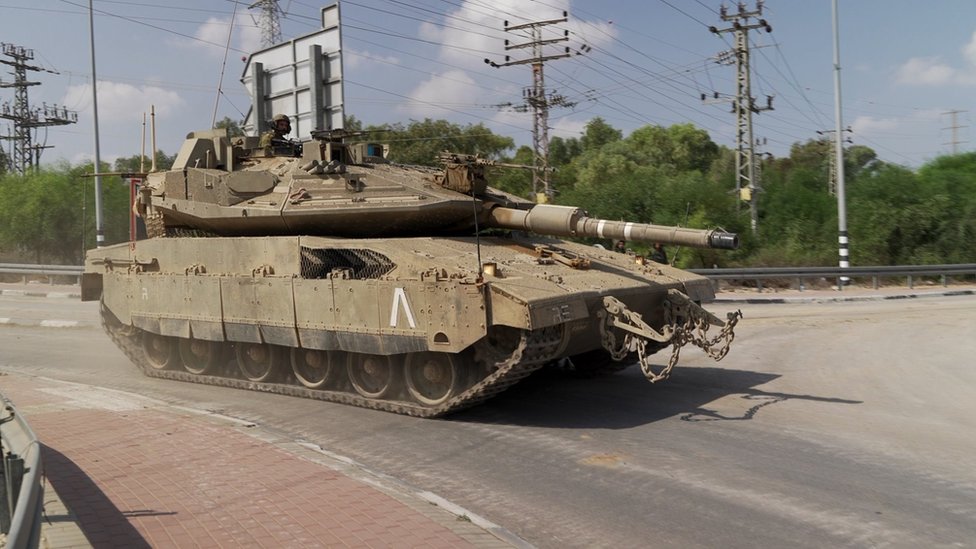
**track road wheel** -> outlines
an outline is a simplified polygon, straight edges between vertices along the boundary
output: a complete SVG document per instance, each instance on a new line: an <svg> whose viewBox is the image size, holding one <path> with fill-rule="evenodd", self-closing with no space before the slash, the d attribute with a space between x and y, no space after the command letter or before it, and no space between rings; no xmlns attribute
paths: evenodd
<svg viewBox="0 0 976 549"><path fill-rule="evenodd" d="M179 363L179 355L177 351L177 344L175 338L161 335L149 332L144 332L143 339L143 345L146 361L154 370L165 370L177 367Z"/></svg>
<svg viewBox="0 0 976 549"><path fill-rule="evenodd" d="M435 406L445 402L456 394L459 386L460 374L454 355L448 353L428 352L422 352L408 355L405 366L405 375L406 385L410 395L419 403L429 406Z"/></svg>
<svg viewBox="0 0 976 549"><path fill-rule="evenodd" d="M398 373L399 358L395 356L387 356L367 354L350 353L347 362L347 370L349 379L354 388L361 396L371 399L378 399L383 398L391 394L395 386Z"/></svg>
<svg viewBox="0 0 976 549"><path fill-rule="evenodd" d="M337 369L342 367L342 353L338 351L328 351L297 348L291 348L291 365L296 378L306 387L312 389L320 389L335 378Z"/></svg>
<svg viewBox="0 0 976 549"><path fill-rule="evenodd" d="M188 338L184 338L179 340L179 352L185 369L192 374L200 375L212 373L220 367L223 361L223 343L219 342Z"/></svg>
<svg viewBox="0 0 976 549"><path fill-rule="evenodd" d="M273 380L282 361L282 354L279 348L268 344L246 343L237 343L236 349L237 362L242 375L248 380L254 382L265 382Z"/></svg>

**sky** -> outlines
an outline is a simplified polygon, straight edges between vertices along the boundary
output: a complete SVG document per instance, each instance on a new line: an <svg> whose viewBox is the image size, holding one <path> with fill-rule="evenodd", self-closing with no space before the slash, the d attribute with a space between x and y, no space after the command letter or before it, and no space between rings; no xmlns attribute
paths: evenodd
<svg viewBox="0 0 976 549"><path fill-rule="evenodd" d="M483 60L527 59L527 50L504 51L504 39L514 44L529 41L523 33L503 31L503 25L560 18L566 9L569 22L548 26L546 38L568 35L572 56L545 64L546 90L564 97L569 105L550 111L550 136L578 137L588 121L598 116L627 135L641 126L691 123L706 130L716 143L735 147L735 120L728 102L701 101L701 94L726 98L735 94L735 67L718 61L733 45L731 34L712 34L708 27L728 28L719 15L719 0L341 0L345 112L370 125L434 118L461 124L482 124L522 145L532 145L532 116L512 108L523 102L523 89L533 82L529 65L492 68ZM101 157L104 162L140 153L143 115L155 104L158 148L173 155L188 132L209 128L214 117L242 119L251 101L240 80L244 56L261 47L261 34L246 0L93 0ZM873 148L882 160L916 168L939 155L976 148L971 102L976 90L976 2L969 0L839 0L843 119L853 143ZM762 106L771 95L774 109L754 115L755 136L761 143L760 152L786 157L792 145L820 137L816 132L835 128L831 0L765 0L762 15L773 31L750 31L753 94ZM79 112L79 123L40 130L36 141L54 147L43 152L42 162L83 162L94 155L88 3L84 0L0 0L0 42L33 49L34 63L52 72L31 72L30 103L34 106L57 104ZM331 2L280 0L282 37L292 38L320 29L320 9ZM0 87L0 103L13 101L13 90ZM5 65L0 65L0 82L13 81ZM0 119L0 134L8 134L7 121Z"/></svg>

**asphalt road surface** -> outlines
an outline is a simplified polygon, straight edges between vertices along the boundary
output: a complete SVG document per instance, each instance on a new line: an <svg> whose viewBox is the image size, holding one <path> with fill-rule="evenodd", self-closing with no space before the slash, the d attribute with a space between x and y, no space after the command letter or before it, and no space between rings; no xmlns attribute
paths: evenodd
<svg viewBox="0 0 976 549"><path fill-rule="evenodd" d="M716 365L695 350L686 350L671 380L651 386L634 366L614 376L589 380L570 379L554 373L538 375L488 403L445 420L421 420L335 404L143 378L95 327L96 305L74 301L1 296L0 318L45 317L82 320L80 328L0 325L0 371L26 373L150 395L174 404L210 410L252 421L278 435L315 444L452 501L511 530L538 547L866 547L955 547L976 545L976 296L868 302L746 305L732 353ZM710 306L719 316L732 306Z"/></svg>

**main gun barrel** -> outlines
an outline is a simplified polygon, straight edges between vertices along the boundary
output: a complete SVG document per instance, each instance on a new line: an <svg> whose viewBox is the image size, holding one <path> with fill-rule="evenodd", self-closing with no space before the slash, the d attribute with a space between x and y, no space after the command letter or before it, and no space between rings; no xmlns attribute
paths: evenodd
<svg viewBox="0 0 976 549"><path fill-rule="evenodd" d="M539 234L568 237L590 237L632 241L651 242L701 248L738 249L738 236L734 233L716 230L702 230L670 226L666 226L591 218L581 208L544 204L540 204L525 210L502 207L495 207L489 212L487 224L493 227L534 232Z"/></svg>

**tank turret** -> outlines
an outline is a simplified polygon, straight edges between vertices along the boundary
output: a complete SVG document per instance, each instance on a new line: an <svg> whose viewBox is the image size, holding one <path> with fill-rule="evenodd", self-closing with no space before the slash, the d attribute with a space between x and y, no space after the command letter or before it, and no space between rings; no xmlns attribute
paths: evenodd
<svg viewBox="0 0 976 549"><path fill-rule="evenodd" d="M277 140L274 148L259 145L257 138L228 138L223 130L190 133L170 171L151 175L141 194L139 210L156 216L155 226L200 229L221 235L310 234L355 237L371 237L409 234L424 235L470 234L478 226L532 232L547 236L603 238L705 248L735 249L739 242L736 234L715 230L700 230L591 218L580 208L529 202L489 187L485 171L487 167L530 168L520 165L499 163L473 155L445 152L439 156L443 169L390 164L386 159L388 146L372 143L345 144L344 139L358 135L340 130L313 133L313 139L304 143Z"/></svg>

